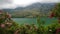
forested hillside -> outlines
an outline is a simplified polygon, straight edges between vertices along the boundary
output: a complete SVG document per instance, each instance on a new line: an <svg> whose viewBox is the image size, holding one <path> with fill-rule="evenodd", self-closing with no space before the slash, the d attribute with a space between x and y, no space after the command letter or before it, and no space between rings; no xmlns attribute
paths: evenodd
<svg viewBox="0 0 60 34"><path fill-rule="evenodd" d="M4 11L9 12L12 16L13 17L36 17L36 15L44 16L48 16L49 14L48 13L54 8L55 4L56 3L34 3L30 5L25 7L18 7L14 9L3 9Z"/></svg>

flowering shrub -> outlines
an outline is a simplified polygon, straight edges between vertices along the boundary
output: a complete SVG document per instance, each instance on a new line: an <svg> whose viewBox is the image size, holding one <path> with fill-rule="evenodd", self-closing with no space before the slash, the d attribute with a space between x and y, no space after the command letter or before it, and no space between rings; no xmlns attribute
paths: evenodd
<svg viewBox="0 0 60 34"><path fill-rule="evenodd" d="M55 13L53 11L49 17L51 18L55 16Z"/></svg>
<svg viewBox="0 0 60 34"><path fill-rule="evenodd" d="M20 26L14 22L13 21L12 19L11 21L11 15L7 12L1 12L0 10L0 34L58 34L59 33L60 34L59 32L60 30L60 23L59 25L60 21L60 17L57 19L59 19L59 23L55 23L47 26L44 26L44 24L40 22L40 16L37 16L37 22L38 26L37 26L34 24L30 25L26 24L24 25L20 25ZM56 15L58 17L55 13L52 12L50 16L50 18L55 16ZM59 14L59 16L60 16L60 15ZM44 21L43 20L43 22L44 22Z"/></svg>
<svg viewBox="0 0 60 34"><path fill-rule="evenodd" d="M58 3L55 7L50 17L54 17L58 18L58 22L60 25L60 3ZM58 27L56 33L57 34L58 34L59 30L60 32L60 27Z"/></svg>

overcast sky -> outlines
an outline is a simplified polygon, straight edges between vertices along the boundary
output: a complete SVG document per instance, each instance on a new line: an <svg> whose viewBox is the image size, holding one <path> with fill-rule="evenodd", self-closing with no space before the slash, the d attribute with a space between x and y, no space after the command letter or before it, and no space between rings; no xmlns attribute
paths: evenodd
<svg viewBox="0 0 60 34"><path fill-rule="evenodd" d="M37 2L44 3L56 3L60 2L60 0L0 0L0 9L7 8L16 8L18 6L26 6L33 3Z"/></svg>

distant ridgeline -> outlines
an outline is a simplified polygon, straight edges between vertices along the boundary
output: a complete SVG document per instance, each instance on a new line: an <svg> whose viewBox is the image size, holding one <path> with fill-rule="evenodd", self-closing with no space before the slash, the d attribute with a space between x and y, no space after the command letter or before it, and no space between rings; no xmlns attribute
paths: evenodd
<svg viewBox="0 0 60 34"><path fill-rule="evenodd" d="M55 4L56 3L34 3L30 5L25 7L18 7L14 9L3 9L3 11L8 12L13 16L11 17L22 17L22 18L26 17L30 18L28 17L32 18L30 17L36 17L37 15L44 16L48 16L49 15L51 10L54 8Z"/></svg>

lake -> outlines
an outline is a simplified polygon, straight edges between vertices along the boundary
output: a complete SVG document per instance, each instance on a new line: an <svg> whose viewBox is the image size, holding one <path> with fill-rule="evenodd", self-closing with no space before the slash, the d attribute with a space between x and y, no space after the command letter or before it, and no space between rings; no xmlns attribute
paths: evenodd
<svg viewBox="0 0 60 34"><path fill-rule="evenodd" d="M13 21L19 24L36 24L37 26L37 19L35 18L12 18ZM56 18L50 18L44 17L46 18L40 18L40 21L43 22L44 20L45 24L46 25L47 25L58 22Z"/></svg>

